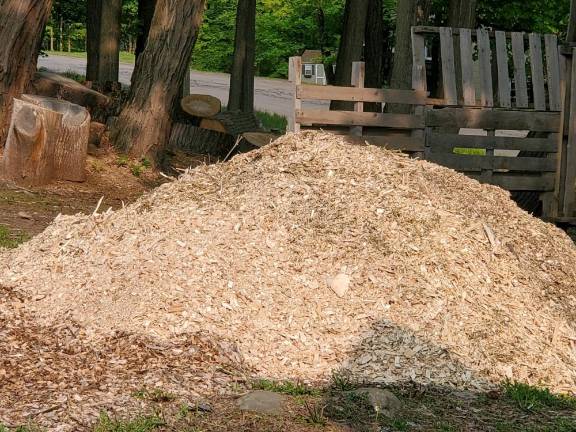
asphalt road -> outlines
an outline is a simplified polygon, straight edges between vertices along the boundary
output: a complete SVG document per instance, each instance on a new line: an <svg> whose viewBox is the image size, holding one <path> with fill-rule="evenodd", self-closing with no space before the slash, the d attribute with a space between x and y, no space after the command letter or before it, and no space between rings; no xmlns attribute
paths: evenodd
<svg viewBox="0 0 576 432"><path fill-rule="evenodd" d="M279 79L255 78L255 106L257 110L280 114L288 118L292 116L292 87L288 81ZM191 71L191 93L206 94L219 98L223 104L227 104L229 84L229 74ZM72 71L85 75L86 67L85 59L51 55L39 58L39 67L44 67L55 72L61 72ZM124 84L130 84L130 79L134 68L132 64L120 63L120 82ZM314 105L323 105L321 102Z"/></svg>

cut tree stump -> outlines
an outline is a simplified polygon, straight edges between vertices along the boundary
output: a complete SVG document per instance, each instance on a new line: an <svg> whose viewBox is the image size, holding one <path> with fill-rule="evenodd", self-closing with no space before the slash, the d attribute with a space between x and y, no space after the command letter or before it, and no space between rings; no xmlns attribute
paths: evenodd
<svg viewBox="0 0 576 432"><path fill-rule="evenodd" d="M227 132L225 125L223 123L216 119L209 118L205 118L201 120L199 127L203 129L206 129L218 132L225 133Z"/></svg>
<svg viewBox="0 0 576 432"><path fill-rule="evenodd" d="M8 137L0 167L0 177L19 184L32 185L42 185L54 180L83 181L87 178L85 168L90 127L90 115L86 109L78 105L52 98L22 94L22 99L15 99L13 112Z"/></svg>
<svg viewBox="0 0 576 432"><path fill-rule="evenodd" d="M204 118L210 118L221 112L221 103L219 99L213 96L196 94L192 94L181 99L181 106L184 112L185 112L193 117Z"/></svg>

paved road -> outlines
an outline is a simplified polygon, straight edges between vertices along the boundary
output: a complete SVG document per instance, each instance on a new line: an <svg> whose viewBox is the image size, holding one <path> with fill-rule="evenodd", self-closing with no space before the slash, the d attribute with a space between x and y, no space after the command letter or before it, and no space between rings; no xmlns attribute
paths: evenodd
<svg viewBox="0 0 576 432"><path fill-rule="evenodd" d="M280 114L288 118L292 115L292 88L288 81L279 79L255 78L255 106L257 110ZM191 91L194 93L211 95L220 99L223 104L227 104L229 84L229 74L192 71L191 76ZM74 71L78 73L85 74L87 62L83 59L53 55L39 58L39 66L44 67L56 72ZM129 84L134 67L132 64L120 63L120 81L124 84Z"/></svg>

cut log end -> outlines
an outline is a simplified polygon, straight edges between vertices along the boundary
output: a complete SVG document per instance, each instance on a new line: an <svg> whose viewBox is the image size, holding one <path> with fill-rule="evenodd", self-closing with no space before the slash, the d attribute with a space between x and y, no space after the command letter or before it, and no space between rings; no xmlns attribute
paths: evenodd
<svg viewBox="0 0 576 432"><path fill-rule="evenodd" d="M205 118L210 118L221 112L221 104L220 100L212 96L206 95L193 94L185 97L181 101L181 106L184 112L194 117Z"/></svg>

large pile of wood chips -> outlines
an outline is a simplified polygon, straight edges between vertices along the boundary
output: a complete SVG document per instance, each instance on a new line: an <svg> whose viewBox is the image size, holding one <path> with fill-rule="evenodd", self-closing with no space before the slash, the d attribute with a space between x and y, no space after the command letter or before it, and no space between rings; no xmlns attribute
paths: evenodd
<svg viewBox="0 0 576 432"><path fill-rule="evenodd" d="M0 253L0 285L20 296L20 308L40 326L75 324L90 342L122 333L166 343L200 332L235 346L244 366L260 376L310 380L325 379L336 369L347 368L359 380L381 383L408 381L484 389L506 378L551 386L555 391L576 391L576 247L562 231L521 211L503 190L479 183L449 169L370 146L353 146L330 134L308 133L286 136L270 146L222 164L201 167L117 212L99 210L90 216L61 216L43 233L16 251ZM13 307L13 302L4 302L1 308ZM0 358L6 348L0 340Z"/></svg>

